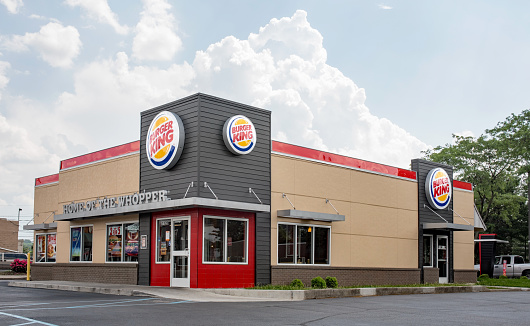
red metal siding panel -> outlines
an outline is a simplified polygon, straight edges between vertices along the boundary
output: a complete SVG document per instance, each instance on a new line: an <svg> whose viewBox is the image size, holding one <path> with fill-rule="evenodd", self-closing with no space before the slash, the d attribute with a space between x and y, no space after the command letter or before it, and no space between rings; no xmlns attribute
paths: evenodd
<svg viewBox="0 0 530 326"><path fill-rule="evenodd" d="M51 175L38 178L35 179L35 186L38 186L59 181L59 174L55 174Z"/></svg>
<svg viewBox="0 0 530 326"><path fill-rule="evenodd" d="M133 142L110 148L91 153L61 161L60 170L69 168L98 161L115 157L131 153L138 152L140 149L140 142L138 141Z"/></svg>

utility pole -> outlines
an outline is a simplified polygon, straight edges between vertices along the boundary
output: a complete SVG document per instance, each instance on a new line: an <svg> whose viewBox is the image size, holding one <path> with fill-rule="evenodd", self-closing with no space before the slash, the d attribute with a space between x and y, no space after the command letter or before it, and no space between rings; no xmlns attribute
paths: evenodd
<svg viewBox="0 0 530 326"><path fill-rule="evenodd" d="M17 220L20 226L20 213L22 210L20 207L18 210L18 219ZM530 227L530 224L529 225Z"/></svg>

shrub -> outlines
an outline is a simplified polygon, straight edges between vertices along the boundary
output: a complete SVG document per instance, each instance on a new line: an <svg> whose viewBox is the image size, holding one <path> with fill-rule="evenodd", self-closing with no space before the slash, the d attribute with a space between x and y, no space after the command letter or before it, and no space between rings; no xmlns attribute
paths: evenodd
<svg viewBox="0 0 530 326"><path fill-rule="evenodd" d="M479 281L482 280L490 279L489 275L487 274L481 274L478 278Z"/></svg>
<svg viewBox="0 0 530 326"><path fill-rule="evenodd" d="M520 279L522 279L527 280L528 278L528 277L523 275L523 276L520 277Z"/></svg>
<svg viewBox="0 0 530 326"><path fill-rule="evenodd" d="M338 287L338 283L336 278L334 277L327 276L325 280L327 288L336 288Z"/></svg>
<svg viewBox="0 0 530 326"><path fill-rule="evenodd" d="M15 259L10 265L12 271L16 273L22 273L26 272L27 264L26 260L23 260Z"/></svg>
<svg viewBox="0 0 530 326"><path fill-rule="evenodd" d="M501 275L500 274L499 279L506 279L509 278L505 275Z"/></svg>
<svg viewBox="0 0 530 326"><path fill-rule="evenodd" d="M319 288L321 289L326 288L326 283L322 277L319 276L314 278L311 281L311 287L314 288Z"/></svg>
<svg viewBox="0 0 530 326"><path fill-rule="evenodd" d="M290 286L297 288L303 288L305 287L303 283L300 279L294 279L290 284Z"/></svg>

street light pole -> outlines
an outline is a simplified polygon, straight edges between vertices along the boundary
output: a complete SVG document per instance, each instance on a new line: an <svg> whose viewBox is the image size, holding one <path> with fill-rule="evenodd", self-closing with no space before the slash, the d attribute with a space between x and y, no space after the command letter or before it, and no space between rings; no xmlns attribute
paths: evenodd
<svg viewBox="0 0 530 326"><path fill-rule="evenodd" d="M20 213L22 210L22 208L19 208L18 211L18 221L20 225Z"/></svg>

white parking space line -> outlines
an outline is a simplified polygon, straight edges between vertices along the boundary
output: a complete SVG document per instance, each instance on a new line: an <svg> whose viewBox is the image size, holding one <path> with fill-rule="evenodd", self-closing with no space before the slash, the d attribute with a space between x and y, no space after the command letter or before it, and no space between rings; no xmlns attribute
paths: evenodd
<svg viewBox="0 0 530 326"><path fill-rule="evenodd" d="M11 326L21 325L25 325L34 324L52 326L59 326L57 325L48 323L40 321L25 317L7 313L1 312L0 311L0 315L4 315L9 317L21 319L29 322L30 323L26 323L13 325Z"/></svg>

